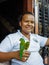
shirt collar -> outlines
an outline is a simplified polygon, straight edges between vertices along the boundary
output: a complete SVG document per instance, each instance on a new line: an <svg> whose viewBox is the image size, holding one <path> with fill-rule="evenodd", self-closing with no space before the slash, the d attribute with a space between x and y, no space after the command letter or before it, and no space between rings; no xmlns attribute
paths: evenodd
<svg viewBox="0 0 49 65"><path fill-rule="evenodd" d="M24 39L29 41L28 38L23 35L20 31L19 29L18 32L21 38L22 37ZM30 34L31 36L31 33Z"/></svg>

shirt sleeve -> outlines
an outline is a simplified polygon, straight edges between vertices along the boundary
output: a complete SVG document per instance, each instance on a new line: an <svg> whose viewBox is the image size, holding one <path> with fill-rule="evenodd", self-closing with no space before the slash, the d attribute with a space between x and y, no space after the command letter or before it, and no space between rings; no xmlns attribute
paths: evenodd
<svg viewBox="0 0 49 65"><path fill-rule="evenodd" d="M3 52L7 52L11 51L12 47L12 44L10 39L7 35L4 40L3 38L3 40L0 45L0 51Z"/></svg>
<svg viewBox="0 0 49 65"><path fill-rule="evenodd" d="M45 37L38 35L38 38L40 42L40 46L43 47L44 47L48 38L46 37Z"/></svg>

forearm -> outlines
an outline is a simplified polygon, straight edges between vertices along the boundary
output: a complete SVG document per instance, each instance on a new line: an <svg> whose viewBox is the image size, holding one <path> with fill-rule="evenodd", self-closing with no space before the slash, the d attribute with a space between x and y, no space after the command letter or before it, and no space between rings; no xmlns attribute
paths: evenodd
<svg viewBox="0 0 49 65"><path fill-rule="evenodd" d="M28 58L30 54L29 52L24 52L22 59L20 59L20 52L19 51L16 51L12 52L0 52L0 62L10 61L12 59L17 59L17 60L25 62Z"/></svg>
<svg viewBox="0 0 49 65"><path fill-rule="evenodd" d="M14 58L15 58L15 52L0 52L0 62L3 62L8 61Z"/></svg>

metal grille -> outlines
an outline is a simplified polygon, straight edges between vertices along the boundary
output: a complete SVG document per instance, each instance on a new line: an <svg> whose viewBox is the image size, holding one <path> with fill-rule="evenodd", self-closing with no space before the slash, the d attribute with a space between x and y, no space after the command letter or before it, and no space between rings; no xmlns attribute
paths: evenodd
<svg viewBox="0 0 49 65"><path fill-rule="evenodd" d="M38 1L39 3L39 11L38 9L39 13L39 18L38 16L39 24L39 34L45 36L45 37L49 37L49 0L40 0Z"/></svg>

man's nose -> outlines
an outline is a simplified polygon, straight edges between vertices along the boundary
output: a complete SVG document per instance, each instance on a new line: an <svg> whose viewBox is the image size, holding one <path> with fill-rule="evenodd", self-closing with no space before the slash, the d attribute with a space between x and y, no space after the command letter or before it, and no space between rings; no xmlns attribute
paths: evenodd
<svg viewBox="0 0 49 65"><path fill-rule="evenodd" d="M28 25L31 25L31 22L28 22Z"/></svg>

